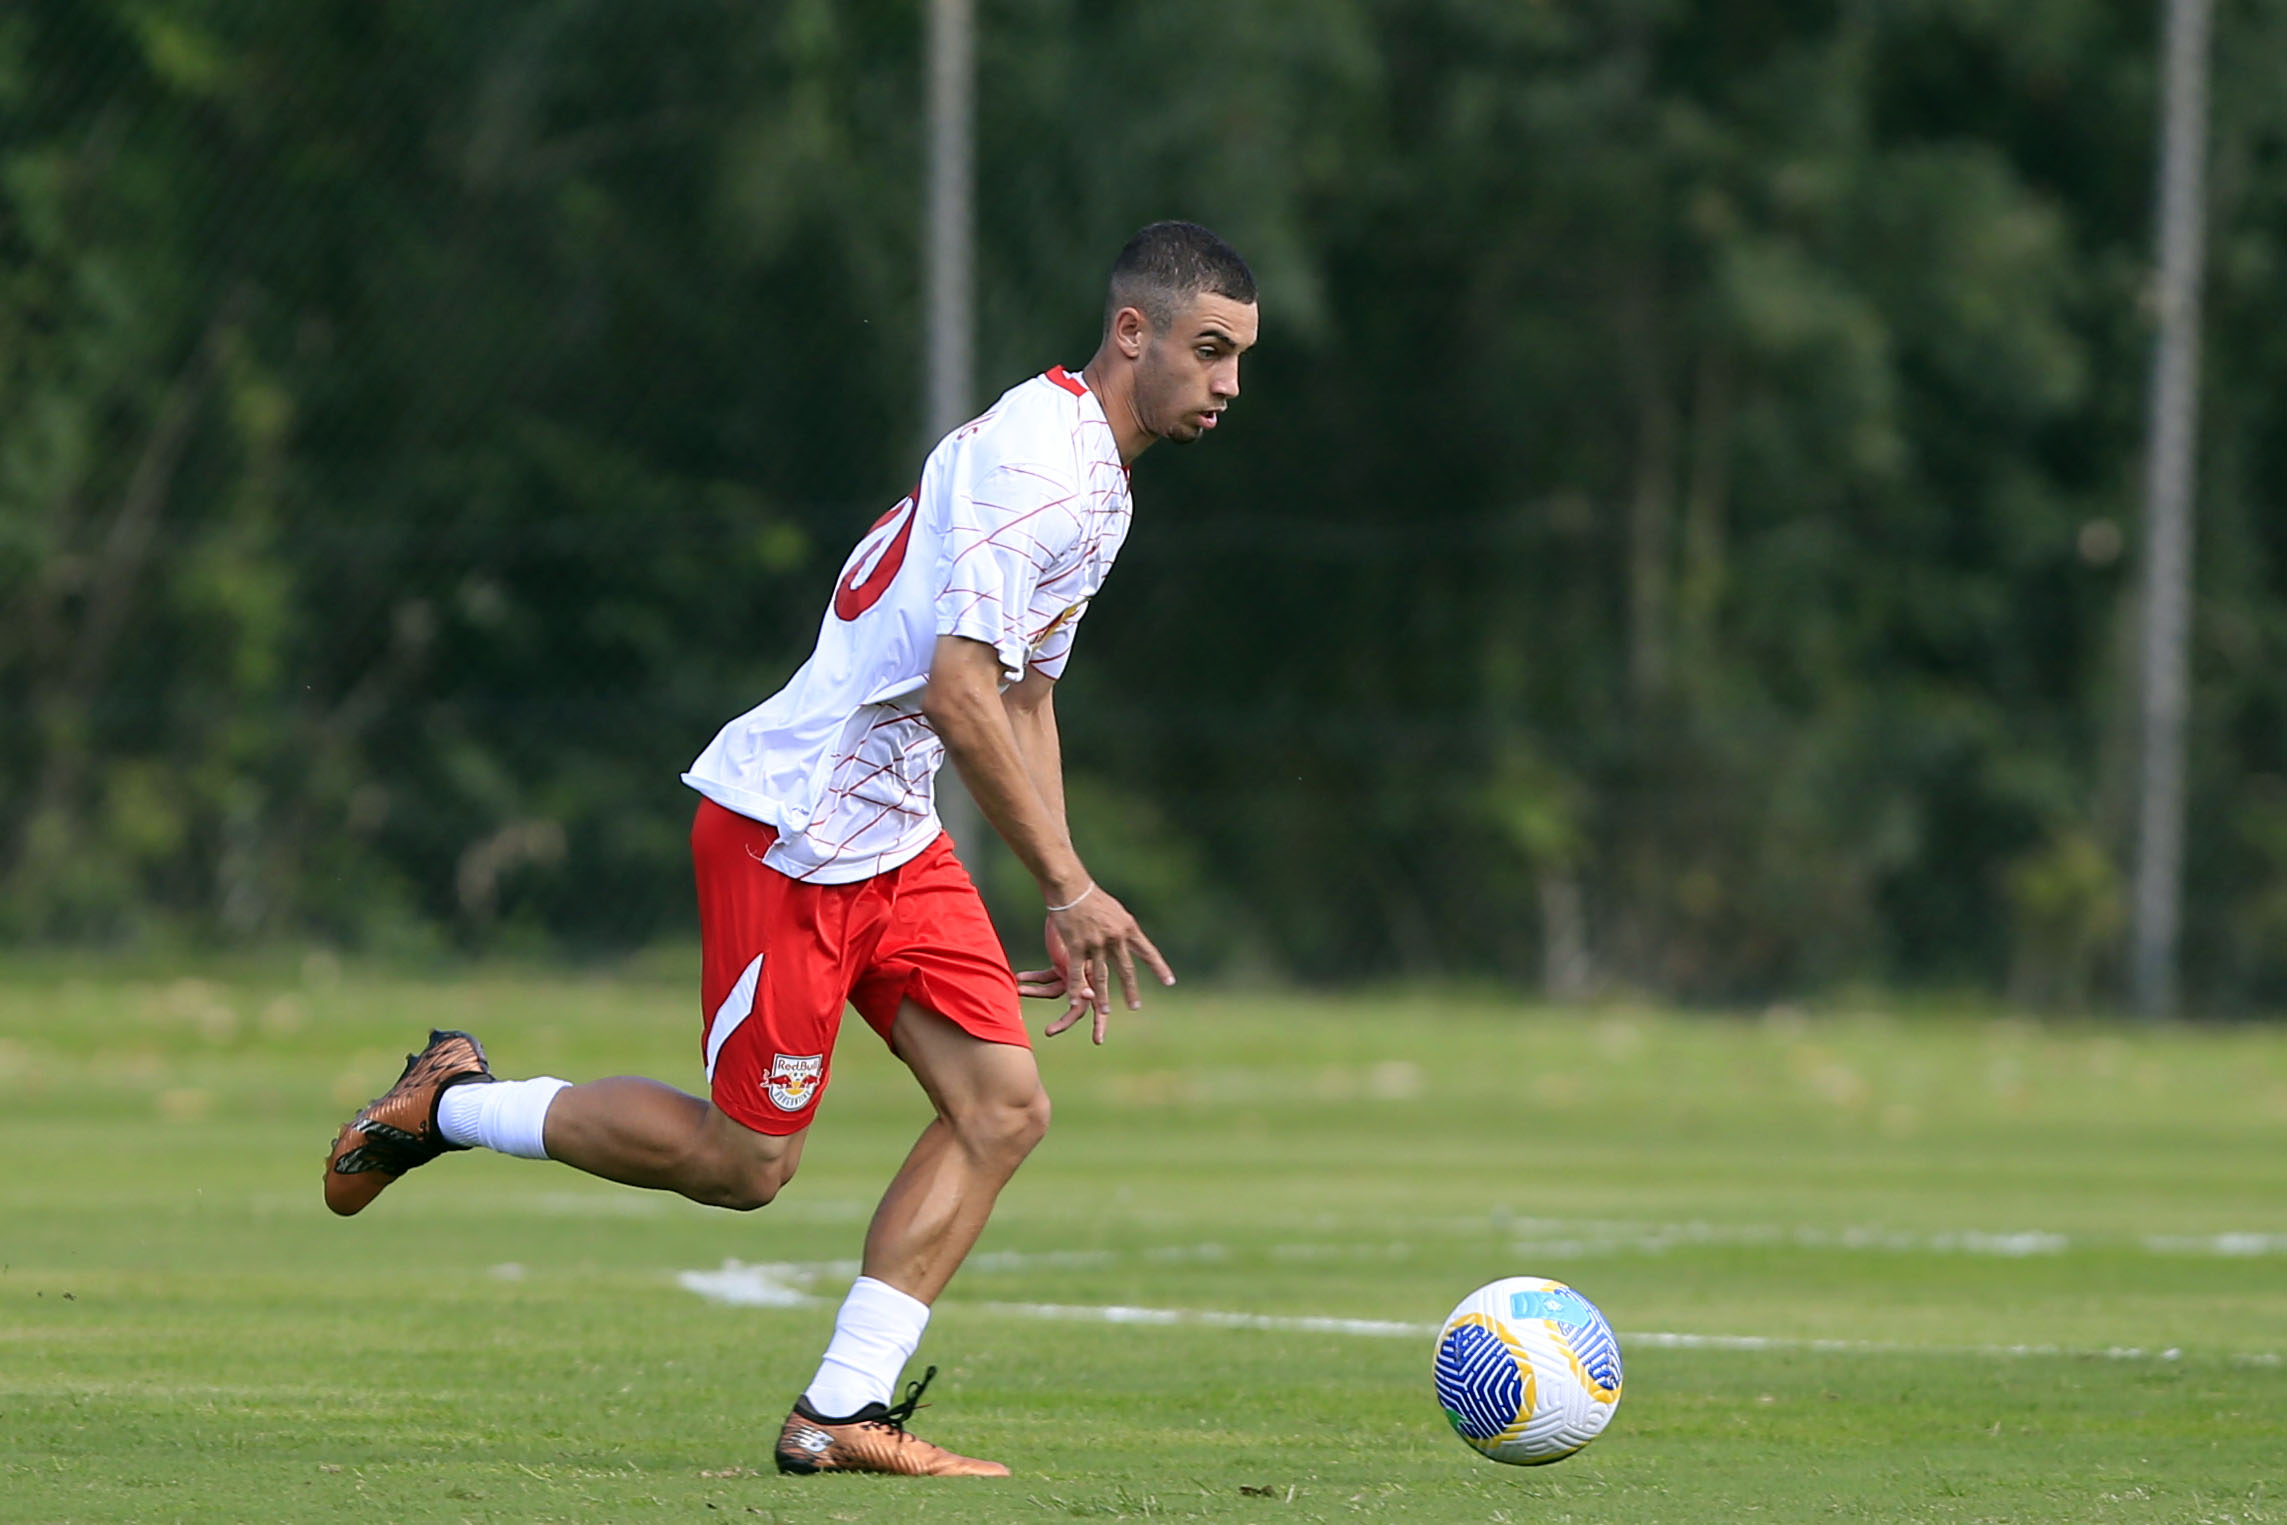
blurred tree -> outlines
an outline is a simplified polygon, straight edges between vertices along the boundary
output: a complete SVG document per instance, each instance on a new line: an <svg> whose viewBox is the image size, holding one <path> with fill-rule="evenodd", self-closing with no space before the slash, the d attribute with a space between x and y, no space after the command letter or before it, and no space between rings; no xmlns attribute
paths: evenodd
<svg viewBox="0 0 2287 1525"><path fill-rule="evenodd" d="M1156 451L1139 466L1137 527L1064 692L1077 828L1188 960L1306 975L1494 971L1569 996L1607 987L1730 1001L1860 979L1982 984L2045 1000L2101 999L2117 975L2116 870L2129 814L2120 641L2142 370L2154 18L2121 0L1719 6L1371 0L1095 8L1064 0L982 0L979 384L989 393L1094 345L1105 262L1135 224L1175 214L1217 225L1257 262L1266 329L1233 424L1204 452ZM607 947L689 931L679 765L801 660L842 548L909 480L919 456L920 7L909 3L260 0L20 0L0 15L0 927L12 938L321 937L375 946ZM2278 1001L2287 857L2268 802L2287 773L2285 348L2268 316L2287 230L2287 2L2243 0L2219 16L2215 263L2187 949L2194 1000Z"/></svg>

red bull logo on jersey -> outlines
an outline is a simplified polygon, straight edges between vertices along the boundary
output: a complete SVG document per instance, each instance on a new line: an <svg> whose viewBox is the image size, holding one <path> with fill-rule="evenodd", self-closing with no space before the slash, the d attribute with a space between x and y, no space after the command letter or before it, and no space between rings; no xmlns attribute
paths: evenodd
<svg viewBox="0 0 2287 1525"><path fill-rule="evenodd" d="M794 1112L804 1109L815 1099L822 1076L823 1055L799 1056L776 1054L764 1084L771 1103L781 1111Z"/></svg>

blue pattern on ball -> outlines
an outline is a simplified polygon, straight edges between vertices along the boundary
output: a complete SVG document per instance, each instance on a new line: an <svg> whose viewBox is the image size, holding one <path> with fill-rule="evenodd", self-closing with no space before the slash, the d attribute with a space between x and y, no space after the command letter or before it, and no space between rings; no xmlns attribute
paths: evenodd
<svg viewBox="0 0 2287 1525"><path fill-rule="evenodd" d="M1492 1440L1516 1424L1525 1399L1524 1382L1513 1353L1498 1337L1481 1325L1467 1324L1450 1329L1439 1345L1435 1367L1435 1384L1440 1404L1452 1417L1456 1431L1473 1440Z"/></svg>
<svg viewBox="0 0 2287 1525"><path fill-rule="evenodd" d="M1622 1362L1617 1339L1608 1322L1591 1309L1589 1321L1583 1326L1565 1327L1566 1337L1583 1370L1597 1387L1607 1392L1618 1392L1622 1383Z"/></svg>
<svg viewBox="0 0 2287 1525"><path fill-rule="evenodd" d="M1510 1294L1510 1317L1519 1319L1530 1318L1550 1320L1558 1325L1581 1367L1598 1387L1609 1392L1620 1389L1623 1369L1617 1340L1609 1324L1587 1299L1568 1288L1548 1291L1523 1291Z"/></svg>

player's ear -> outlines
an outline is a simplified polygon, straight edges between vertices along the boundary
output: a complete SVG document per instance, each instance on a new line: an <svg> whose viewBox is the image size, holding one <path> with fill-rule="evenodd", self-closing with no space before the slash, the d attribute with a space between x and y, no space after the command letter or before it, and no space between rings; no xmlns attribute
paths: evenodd
<svg viewBox="0 0 2287 1525"><path fill-rule="evenodd" d="M1112 325L1112 337L1122 355L1131 361L1138 358L1150 340L1150 322L1139 308L1125 305L1115 313Z"/></svg>

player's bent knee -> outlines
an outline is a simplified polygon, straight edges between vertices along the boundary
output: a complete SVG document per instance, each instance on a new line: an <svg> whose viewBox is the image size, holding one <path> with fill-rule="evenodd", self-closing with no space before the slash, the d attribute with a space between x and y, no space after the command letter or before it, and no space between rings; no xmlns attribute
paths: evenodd
<svg viewBox="0 0 2287 1525"><path fill-rule="evenodd" d="M1028 1153L1044 1139L1052 1120L1052 1106L1046 1090L1036 1087L1025 1108L1024 1147Z"/></svg>
<svg viewBox="0 0 2287 1525"><path fill-rule="evenodd" d="M765 1173L719 1183L704 1200L705 1204L739 1212L751 1212L770 1205L785 1183Z"/></svg>
<svg viewBox="0 0 2287 1525"><path fill-rule="evenodd" d="M693 1172L695 1179L685 1194L704 1204L741 1212L750 1211L769 1205L793 1177L799 1162L801 1135L777 1136L755 1132L717 1112L713 1116L704 1165Z"/></svg>
<svg viewBox="0 0 2287 1525"><path fill-rule="evenodd" d="M982 1099L947 1120L970 1148L982 1154L1020 1161L1044 1139L1051 1120L1051 1107L1047 1093L1036 1085L1028 1093Z"/></svg>
<svg viewBox="0 0 2287 1525"><path fill-rule="evenodd" d="M769 1205L793 1177L794 1166L790 1159L765 1163L750 1163L734 1166L704 1184L694 1196L704 1204L741 1212L753 1211Z"/></svg>

